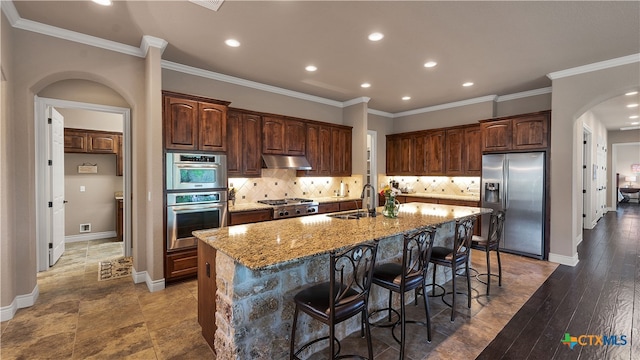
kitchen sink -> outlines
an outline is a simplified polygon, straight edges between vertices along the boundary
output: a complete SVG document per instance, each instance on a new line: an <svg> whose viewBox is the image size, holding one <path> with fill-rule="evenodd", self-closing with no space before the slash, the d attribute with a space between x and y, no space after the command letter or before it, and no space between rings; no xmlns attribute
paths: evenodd
<svg viewBox="0 0 640 360"><path fill-rule="evenodd" d="M350 220L364 218L373 216L371 214L364 210L357 211L356 209L356 211L344 212L336 214L332 214L326 215L329 217L346 220ZM375 216L380 215L381 217L381 213L377 212Z"/></svg>

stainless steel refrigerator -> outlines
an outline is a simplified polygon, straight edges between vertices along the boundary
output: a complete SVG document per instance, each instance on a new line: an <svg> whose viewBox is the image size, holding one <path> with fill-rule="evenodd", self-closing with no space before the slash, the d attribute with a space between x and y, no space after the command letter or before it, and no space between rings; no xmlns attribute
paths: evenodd
<svg viewBox="0 0 640 360"><path fill-rule="evenodd" d="M505 210L506 214L502 239L500 243L500 249L505 251L537 258L544 258L545 210L545 152L531 152L527 153L497 154L483 155L482 162L482 179L481 194L482 206L496 210ZM482 223L482 229L485 236L488 231L489 216L483 216Z"/></svg>

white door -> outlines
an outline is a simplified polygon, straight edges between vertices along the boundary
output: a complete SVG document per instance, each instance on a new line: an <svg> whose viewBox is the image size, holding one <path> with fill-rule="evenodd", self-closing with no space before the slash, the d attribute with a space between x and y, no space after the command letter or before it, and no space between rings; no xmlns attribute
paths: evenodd
<svg viewBox="0 0 640 360"><path fill-rule="evenodd" d="M51 211L51 234L49 246L49 266L53 266L58 260L64 252L65 248L64 235L65 237L65 211L64 188L64 117L52 107L49 107L48 118L52 120L49 128L51 136L50 135L49 159L51 159L51 166L49 166L50 186L50 200L52 204Z"/></svg>

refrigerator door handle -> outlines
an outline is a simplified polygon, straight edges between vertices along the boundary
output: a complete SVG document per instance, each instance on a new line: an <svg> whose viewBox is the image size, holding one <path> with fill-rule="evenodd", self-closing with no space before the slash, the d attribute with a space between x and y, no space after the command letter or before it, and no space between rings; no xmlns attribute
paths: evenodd
<svg viewBox="0 0 640 360"><path fill-rule="evenodd" d="M503 210L507 210L509 206L509 201L508 197L509 191L508 186L509 188L509 160L505 159L503 163Z"/></svg>

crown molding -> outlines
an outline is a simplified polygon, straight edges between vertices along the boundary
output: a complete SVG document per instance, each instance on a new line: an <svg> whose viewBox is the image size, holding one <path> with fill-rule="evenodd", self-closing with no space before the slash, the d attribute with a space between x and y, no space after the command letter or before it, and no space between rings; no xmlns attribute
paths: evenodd
<svg viewBox="0 0 640 360"><path fill-rule="evenodd" d="M161 60L161 67L165 69L184 73L192 75L229 83L236 85L273 93L328 105L342 108L344 103L320 97L294 91L260 83L235 77L218 73L173 62L166 60Z"/></svg>
<svg viewBox="0 0 640 360"><path fill-rule="evenodd" d="M141 42L140 48L145 58L147 54L150 47L159 48L162 54L166 48L168 44L166 40L148 35L144 35Z"/></svg>
<svg viewBox="0 0 640 360"><path fill-rule="evenodd" d="M497 99L497 95L489 95L487 96L475 98L454 102L422 108L403 112L395 113L393 117L395 118L413 115L429 112L437 111L452 108L465 106L474 104L494 101Z"/></svg>
<svg viewBox="0 0 640 360"><path fill-rule="evenodd" d="M522 98L541 95L548 94L552 92L552 87L546 87L544 88L537 89L506 95L497 97L496 102L508 101Z"/></svg>
<svg viewBox="0 0 640 360"><path fill-rule="evenodd" d="M20 20L20 17L15 6L11 0L4 0L0 1L0 6L2 10L12 26L13 27L15 27L18 20Z"/></svg>
<svg viewBox="0 0 640 360"><path fill-rule="evenodd" d="M359 97L354 99L346 101L342 103L342 108L347 107L361 103L367 103L369 102L371 98L367 97Z"/></svg>
<svg viewBox="0 0 640 360"><path fill-rule="evenodd" d="M368 108L367 112L370 114L376 115L389 118L394 118L394 114L392 113L382 111L369 108Z"/></svg>
<svg viewBox="0 0 640 360"><path fill-rule="evenodd" d="M547 77L553 80L591 72L605 69L629 64L640 62L640 54L634 54L626 56L581 66L576 67L547 74Z"/></svg>

